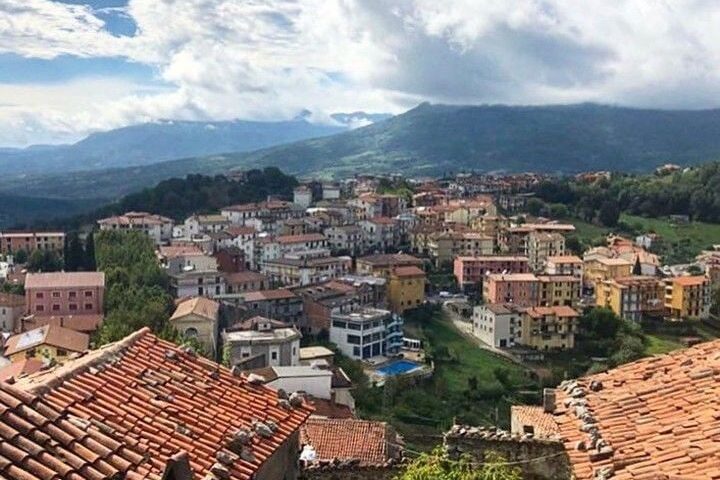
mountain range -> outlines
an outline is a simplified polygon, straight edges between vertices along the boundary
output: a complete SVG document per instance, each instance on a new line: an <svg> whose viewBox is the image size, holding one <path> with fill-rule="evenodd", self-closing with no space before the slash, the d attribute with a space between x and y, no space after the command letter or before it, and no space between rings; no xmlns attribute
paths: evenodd
<svg viewBox="0 0 720 480"><path fill-rule="evenodd" d="M506 172L537 171L556 173L572 173L591 170L648 171L667 162L690 165L720 158L720 110L653 110L586 104L555 106L457 106L422 104L404 113L355 129L339 125L340 133L322 135L313 130L314 137L257 150L195 156L146 165L88 171L0 176L0 194L79 200L92 199L97 203L114 200L126 194L155 184L164 179L193 173L216 174L235 169L276 166L289 173L301 176L342 177L360 173L400 172L407 175L426 176L462 171ZM356 125L374 121L358 113L337 117L336 122ZM120 142L114 148L119 152L133 150ZM184 149L170 149L176 155ZM305 123L302 118L294 121Z"/></svg>

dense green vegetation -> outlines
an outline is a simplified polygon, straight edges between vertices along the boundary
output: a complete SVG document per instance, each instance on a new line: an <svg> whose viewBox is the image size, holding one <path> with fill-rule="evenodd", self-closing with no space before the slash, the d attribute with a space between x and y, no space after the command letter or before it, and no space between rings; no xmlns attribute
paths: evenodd
<svg viewBox="0 0 720 480"><path fill-rule="evenodd" d="M522 471L517 467L507 465L503 457L493 452L488 452L482 465L478 466L475 460L469 454L463 454L457 459L450 459L446 451L439 447L430 452L422 454L411 462L403 472L394 480L522 480Z"/></svg>
<svg viewBox="0 0 720 480"><path fill-rule="evenodd" d="M19 192L15 194L0 194L0 230L17 225L24 225L40 221L83 213L97 207L98 203L91 199L71 200L29 197Z"/></svg>
<svg viewBox="0 0 720 480"><path fill-rule="evenodd" d="M647 171L663 163L696 164L720 157L720 110L690 111L659 111L591 105L525 107L491 106L450 106L422 104L414 109L385 121L337 135L301 141L248 153L233 153L174 160L153 165L99 171L0 179L0 192L42 197L81 198L103 197L113 199L166 179L194 173L212 175L236 168L279 166L291 174L334 176L351 176L358 173L401 172L408 175L436 175L463 170L490 171L538 171L566 173L592 170Z"/></svg>

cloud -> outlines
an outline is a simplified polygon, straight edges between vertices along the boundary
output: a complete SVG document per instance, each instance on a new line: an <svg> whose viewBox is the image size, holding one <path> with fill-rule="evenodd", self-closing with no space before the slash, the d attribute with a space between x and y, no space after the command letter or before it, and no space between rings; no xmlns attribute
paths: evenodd
<svg viewBox="0 0 720 480"><path fill-rule="evenodd" d="M101 13L90 6L62 4L45 0L0 0L0 51L44 59L67 55L86 57L118 57L152 67L164 88L142 91L141 86L125 81L126 91L93 91L81 107L58 104L43 109L27 108L24 117L39 128L57 129L58 135L79 135L93 129L114 127L146 119L167 118L207 120L241 118L266 119L292 118L305 108L311 110L316 121L327 121L331 112L361 110L399 112L419 102L532 104L589 101L656 107L716 107L720 92L720 7L715 1L573 0L242 0L131 0L121 11L134 25L133 36L113 36ZM85 89L102 88L95 78ZM71 91L77 88L77 83L65 85Z"/></svg>

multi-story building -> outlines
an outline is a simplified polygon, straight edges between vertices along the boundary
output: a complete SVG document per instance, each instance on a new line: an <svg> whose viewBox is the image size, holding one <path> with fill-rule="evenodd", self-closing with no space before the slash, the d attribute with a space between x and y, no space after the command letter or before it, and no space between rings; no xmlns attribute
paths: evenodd
<svg viewBox="0 0 720 480"><path fill-rule="evenodd" d="M554 306L552 307L531 307L523 310L521 322L521 335L516 341L522 345L541 350L562 350L574 348L576 334L578 329L579 315L577 311L567 306Z"/></svg>
<svg viewBox="0 0 720 480"><path fill-rule="evenodd" d="M423 260L407 254L397 253L399 254L378 254L361 257L356 259L356 266L357 274L362 275L369 275L388 278L391 271L397 267L412 266L423 267Z"/></svg>
<svg viewBox="0 0 720 480"><path fill-rule="evenodd" d="M677 319L685 319L689 318L702 319L708 318L710 313L709 310L711 304L710 293L711 295L710 282L706 276L685 276L670 278L665 281L665 291L664 304L666 313L670 318Z"/></svg>
<svg viewBox="0 0 720 480"><path fill-rule="evenodd" d="M584 281L586 285L591 286L596 289L603 282L609 280L628 277L632 275L633 263L628 260L620 258L593 257L591 258L586 258L583 263L583 269Z"/></svg>
<svg viewBox="0 0 720 480"><path fill-rule="evenodd" d="M403 343L403 324L402 317L395 315L388 311L374 308L364 308L351 313L340 313L332 316L332 321L330 329L330 341L336 344L341 352L352 359L365 360L378 356L393 355L399 353Z"/></svg>
<svg viewBox="0 0 720 480"><path fill-rule="evenodd" d="M173 293L176 298L199 296L212 298L226 293L225 278L222 272L218 271L216 265L215 268L211 268L199 270L186 270L169 274L170 283L170 287Z"/></svg>
<svg viewBox="0 0 720 480"><path fill-rule="evenodd" d="M188 271L212 271L217 269L217 259L204 253L202 249L196 245L192 244L186 245L174 245L162 246L158 249L157 254L158 259L162 267L166 269L168 274L176 274Z"/></svg>
<svg viewBox="0 0 720 480"><path fill-rule="evenodd" d="M535 272L540 272L544 270L549 257L561 256L565 254L565 238L562 233L554 232L550 233L546 232L532 231L527 238L527 254L531 270Z"/></svg>
<svg viewBox="0 0 720 480"><path fill-rule="evenodd" d="M525 273L529 272L529 267L528 258L523 256L491 255L493 256L459 256L454 259L454 274L459 286L464 289L469 288L475 288L482 285L483 280L488 274L511 273Z"/></svg>
<svg viewBox="0 0 720 480"><path fill-rule="evenodd" d="M382 252L394 247L399 243L399 229L397 220L387 217L373 217L366 220L361 220L359 224L363 231L367 249Z"/></svg>
<svg viewBox="0 0 720 480"><path fill-rule="evenodd" d="M426 276L424 271L420 268L416 266L408 266L404 267L397 267L392 270L388 278L387 300L391 311L397 314L401 314L410 309L419 307L425 301L425 292Z"/></svg>
<svg viewBox="0 0 720 480"><path fill-rule="evenodd" d="M303 309L306 322L306 331L311 334L317 334L323 331L329 332L332 314L349 313L367 304L363 302L363 285L355 286L333 281L292 289L295 293L303 298Z"/></svg>
<svg viewBox="0 0 720 480"><path fill-rule="evenodd" d="M488 236L475 232L440 232L435 234L431 234L428 241L427 248L429 256L438 267L451 264L456 257L461 256L486 256L493 255L495 247L495 241L494 237Z"/></svg>
<svg viewBox="0 0 720 480"><path fill-rule="evenodd" d="M51 251L60 254L63 252L65 240L65 233L61 232L49 232L39 231L37 232L0 232L0 254L4 255L16 253L21 250L29 254L37 250Z"/></svg>
<svg viewBox="0 0 720 480"><path fill-rule="evenodd" d="M539 301L539 286L540 282L536 276L530 273L514 273L510 274L489 274L483 284L483 296L486 303L511 303L515 305L527 307L537 306Z"/></svg>
<svg viewBox="0 0 720 480"><path fill-rule="evenodd" d="M278 244L276 252L263 255L263 260L269 260L285 256L294 255L300 255L303 257L320 257L329 256L330 252L328 248L326 237L319 233L309 233L311 234L280 236L276 237L272 243Z"/></svg>
<svg viewBox="0 0 720 480"><path fill-rule="evenodd" d="M487 345L498 348L515 347L516 340L521 334L521 327L522 309L514 305L498 304L491 303L474 307L472 321L472 331L475 336Z"/></svg>
<svg viewBox="0 0 720 480"><path fill-rule="evenodd" d="M582 297L582 278L570 275L538 275L539 285L539 291L538 306L558 306L562 305L577 308Z"/></svg>
<svg viewBox="0 0 720 480"><path fill-rule="evenodd" d="M269 366L295 366L300 364L299 357L301 334L295 327L266 317L256 316L236 324L223 332L224 344L229 350L230 365L252 368L261 368Z"/></svg>
<svg viewBox="0 0 720 480"><path fill-rule="evenodd" d="M530 223L505 229L500 237L502 250L511 253L529 256L529 235L534 232L541 233L558 233L564 235L574 232L576 228L571 224L551 223L529 224Z"/></svg>
<svg viewBox="0 0 720 480"><path fill-rule="evenodd" d="M270 200L265 202L255 203L248 203L229 206L221 208L221 215L234 225L255 225L255 220L259 220L265 223L273 223L279 220L286 220L292 218L299 218L305 215L305 207L290 202L279 200Z"/></svg>
<svg viewBox="0 0 720 480"><path fill-rule="evenodd" d="M128 212L122 215L105 218L97 221L100 230L140 231L148 235L156 245L171 241L172 237L174 223L172 219L162 216L145 212Z"/></svg>
<svg viewBox="0 0 720 480"><path fill-rule="evenodd" d="M248 271L229 273L224 273L226 288L226 294L235 294L269 289L269 281L266 276L258 272L246 270Z"/></svg>
<svg viewBox="0 0 720 480"><path fill-rule="evenodd" d="M340 277L351 273L352 265L352 258L348 256L311 258L295 258L286 256L278 259L264 261L260 271L267 276L273 286L302 286Z"/></svg>
<svg viewBox="0 0 720 480"><path fill-rule="evenodd" d="M16 322L22 317L25 310L25 300L24 296L20 295L5 293L0 292L0 329L4 332L13 332L16 328Z"/></svg>
<svg viewBox="0 0 720 480"><path fill-rule="evenodd" d="M580 257L573 255L562 255L560 256L549 256L546 261L545 272L550 275L570 275L582 278L583 276L583 261Z"/></svg>
<svg viewBox="0 0 720 480"><path fill-rule="evenodd" d="M291 291L286 289L275 289L250 292L243 295L243 306L252 314L282 321L288 325L293 325L299 327L301 331L305 331L306 326L304 321L303 308L303 299Z"/></svg>
<svg viewBox="0 0 720 480"><path fill-rule="evenodd" d="M293 190L293 203L301 207L306 208L310 206L312 202L313 198L312 190L306 186L302 185L297 187Z"/></svg>
<svg viewBox="0 0 720 480"><path fill-rule="evenodd" d="M225 216L217 214L209 214L207 215L193 215L187 218L184 223L184 229L185 237L189 238L197 235L223 231L232 224Z"/></svg>
<svg viewBox="0 0 720 480"><path fill-rule="evenodd" d="M105 286L105 274L101 272L54 272L50 273L28 273L25 282L25 291L26 313L35 316L98 315L103 315L103 306Z"/></svg>
<svg viewBox="0 0 720 480"><path fill-rule="evenodd" d="M599 283L596 289L596 306L609 308L617 315L625 320L639 321L646 317L662 316L664 312L664 295L665 291L663 282L660 278L644 276L632 276L607 280Z"/></svg>
<svg viewBox="0 0 720 480"><path fill-rule="evenodd" d="M325 228L323 232L327 239L328 245L335 254L341 253L356 256L365 251L364 231L357 225L344 225Z"/></svg>
<svg viewBox="0 0 720 480"><path fill-rule="evenodd" d="M203 297L195 297L187 299L183 299L178 303L174 312L170 319L170 324L186 338L194 339L198 341L209 354L214 358L218 350L217 346L220 304L213 300Z"/></svg>

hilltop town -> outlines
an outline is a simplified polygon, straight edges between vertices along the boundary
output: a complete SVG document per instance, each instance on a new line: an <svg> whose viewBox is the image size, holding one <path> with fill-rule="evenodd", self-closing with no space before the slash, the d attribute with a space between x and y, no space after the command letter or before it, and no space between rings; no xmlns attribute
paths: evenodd
<svg viewBox="0 0 720 480"><path fill-rule="evenodd" d="M341 181L309 180L294 184L291 195L270 191L265 199L225 205L210 212L203 203L189 217L173 218L160 211L122 211L56 230L29 229L0 231L0 323L3 333L0 384L1 478L304 479L394 479L425 452L440 444L451 459L469 458L482 466L500 454L499 465L512 465L524 478L563 479L717 478L720 455L710 439L717 435L718 353L717 288L720 283L720 246L708 241L686 261L670 263L662 232L621 223L620 213L601 206L596 218L580 219L537 196L537 186L554 179L542 174L461 174L434 180L368 174ZM233 172L222 179L238 192L251 191L254 177L248 172ZM694 222L688 216L666 218L679 235ZM609 178L607 171L577 175L575 182L601 182ZM678 171L668 164L658 175Z"/></svg>

